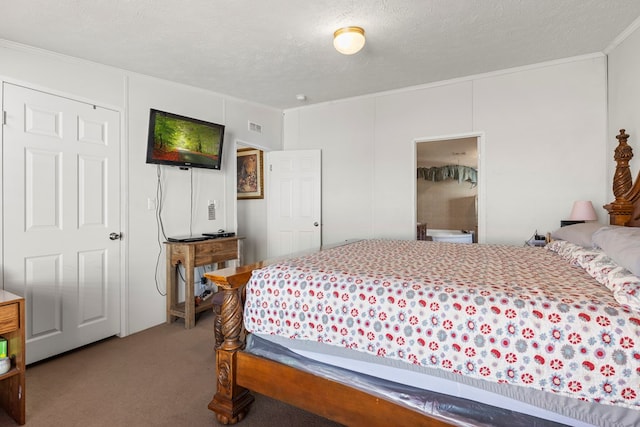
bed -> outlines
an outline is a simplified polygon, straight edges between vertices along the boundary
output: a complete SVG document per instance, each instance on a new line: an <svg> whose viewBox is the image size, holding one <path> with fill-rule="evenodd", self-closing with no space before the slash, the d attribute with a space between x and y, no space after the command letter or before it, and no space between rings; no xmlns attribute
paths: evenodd
<svg viewBox="0 0 640 427"><path fill-rule="evenodd" d="M610 212L610 226L588 223L565 227L553 233L554 241L544 248L373 239L346 243L298 256L209 272L206 276L222 289L224 297L216 328L219 344L216 351L217 391L209 405L221 424L235 424L245 417L254 399L251 392L261 393L346 425L442 426L495 425L521 426L572 425L639 425L640 419L640 227L640 176L633 185L628 163L632 155L625 132L621 129L615 159L617 164L613 187L616 200L604 207Z"/></svg>

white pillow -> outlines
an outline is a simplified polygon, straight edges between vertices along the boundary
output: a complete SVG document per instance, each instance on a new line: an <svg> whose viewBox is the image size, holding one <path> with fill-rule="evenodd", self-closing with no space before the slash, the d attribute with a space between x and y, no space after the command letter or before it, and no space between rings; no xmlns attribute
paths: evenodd
<svg viewBox="0 0 640 427"><path fill-rule="evenodd" d="M600 248L611 258L617 263L631 272L636 276L640 276L640 227L603 227L593 233L593 245Z"/></svg>
<svg viewBox="0 0 640 427"><path fill-rule="evenodd" d="M592 234L604 226L596 222L587 222L585 223L580 223L562 227L551 233L551 238L555 240L563 240L586 248L590 248L593 246L592 239Z"/></svg>

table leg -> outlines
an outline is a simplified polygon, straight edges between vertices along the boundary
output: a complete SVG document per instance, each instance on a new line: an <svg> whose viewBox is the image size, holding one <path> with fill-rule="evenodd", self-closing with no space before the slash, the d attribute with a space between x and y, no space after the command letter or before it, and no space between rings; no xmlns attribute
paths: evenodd
<svg viewBox="0 0 640 427"><path fill-rule="evenodd" d="M195 250L193 245L189 249L184 265L185 267L185 329L192 329L195 325L195 304L194 281L194 268Z"/></svg>
<svg viewBox="0 0 640 427"><path fill-rule="evenodd" d="M176 302L177 288L177 277L176 279L177 272L176 270L177 266L173 265L171 259L172 255L171 250L171 246L165 246L166 256L166 323L172 323L176 318L176 316L171 315L171 310L174 306Z"/></svg>

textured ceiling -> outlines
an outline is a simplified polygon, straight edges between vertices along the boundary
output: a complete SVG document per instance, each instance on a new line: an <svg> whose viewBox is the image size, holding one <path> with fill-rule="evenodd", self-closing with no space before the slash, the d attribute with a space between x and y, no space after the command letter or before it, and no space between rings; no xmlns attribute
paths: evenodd
<svg viewBox="0 0 640 427"><path fill-rule="evenodd" d="M578 55L601 52L640 15L640 0L215 0L0 0L0 38L206 89L278 108L287 108L389 90ZM344 56L332 49L332 34L335 29L350 25L363 26L367 36L366 47L356 55ZM307 101L296 100L296 94L306 94Z"/></svg>

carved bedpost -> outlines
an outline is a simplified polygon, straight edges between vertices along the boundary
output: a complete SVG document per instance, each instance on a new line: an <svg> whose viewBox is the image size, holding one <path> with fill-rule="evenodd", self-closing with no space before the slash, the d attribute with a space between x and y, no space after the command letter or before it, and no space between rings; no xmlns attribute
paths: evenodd
<svg viewBox="0 0 640 427"><path fill-rule="evenodd" d="M235 424L244 418L254 400L248 390L236 384L236 353L244 348L244 342L242 338L243 327L242 310L242 303L240 291L244 284L234 283L233 277L219 274L225 270L221 270L206 275L223 291L224 295L221 311L221 329L223 341L216 351L216 366L217 392L207 407L216 413L217 420L222 424Z"/></svg>
<svg viewBox="0 0 640 427"><path fill-rule="evenodd" d="M619 140L619 144L615 150L614 158L617 164L613 182L613 192L616 198L616 201L626 201L623 197L630 189L632 185L632 179L629 167L629 162L633 156L632 148L627 143L629 135L625 133L625 129L621 129L620 134L615 137Z"/></svg>
<svg viewBox="0 0 640 427"><path fill-rule="evenodd" d="M632 186L632 179L629 167L629 162L633 156L632 148L626 143L629 135L625 133L625 129L620 129L620 133L616 137L619 143L615 150L614 158L617 164L613 180L613 192L616 199L611 203L604 206L610 215L610 224L615 225L625 225L631 218L634 208L632 203L627 196Z"/></svg>

